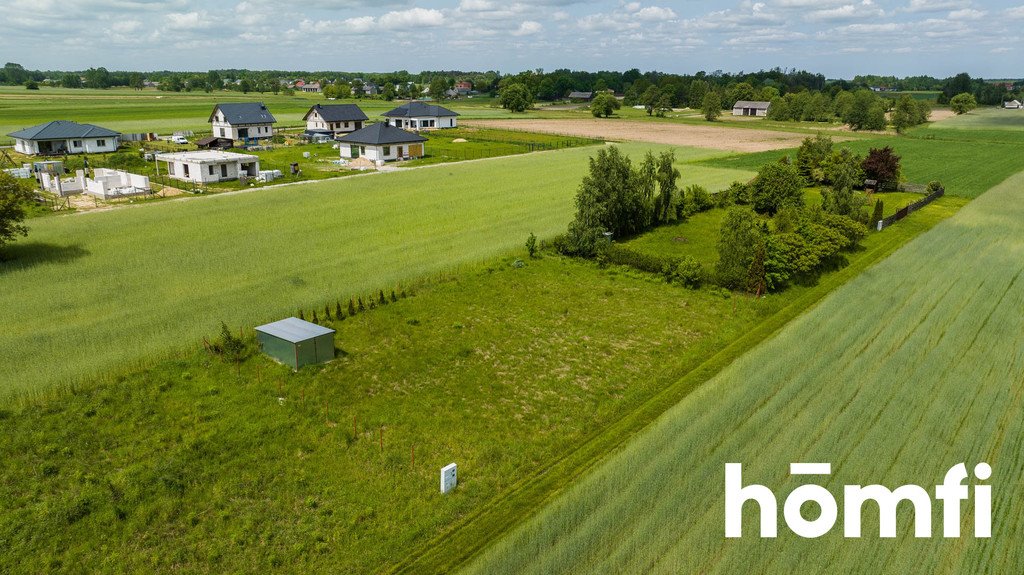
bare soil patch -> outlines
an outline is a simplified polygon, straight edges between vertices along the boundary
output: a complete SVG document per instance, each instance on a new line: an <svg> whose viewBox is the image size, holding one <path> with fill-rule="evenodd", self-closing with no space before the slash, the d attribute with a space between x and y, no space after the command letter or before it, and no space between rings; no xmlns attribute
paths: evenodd
<svg viewBox="0 0 1024 575"><path fill-rule="evenodd" d="M697 125L597 119L530 119L526 120L480 120L466 121L466 125L503 129L519 130L621 141L637 141L742 152L758 152L797 147L807 135L803 134L765 130L732 128L715 125Z"/></svg>

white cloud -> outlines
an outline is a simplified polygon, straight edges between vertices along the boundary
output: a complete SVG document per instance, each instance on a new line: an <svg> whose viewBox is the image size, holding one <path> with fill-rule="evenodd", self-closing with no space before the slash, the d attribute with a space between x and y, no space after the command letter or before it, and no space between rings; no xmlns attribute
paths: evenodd
<svg viewBox="0 0 1024 575"><path fill-rule="evenodd" d="M444 14L440 10L419 8L413 8L404 10L388 12L380 17L378 22L381 27L388 30L411 29L430 27L437 27L443 25L445 20Z"/></svg>
<svg viewBox="0 0 1024 575"><path fill-rule="evenodd" d="M675 20L677 17L676 13L670 8L653 6L649 6L635 11L634 17L639 20L644 21L666 21Z"/></svg>
<svg viewBox="0 0 1024 575"><path fill-rule="evenodd" d="M543 27L539 22L533 21L523 21L520 25L518 29L512 32L512 36L525 36L537 34L543 31Z"/></svg>
<svg viewBox="0 0 1024 575"><path fill-rule="evenodd" d="M337 30L338 32L359 35L368 33L374 30L376 26L376 20L371 16L364 16L345 19Z"/></svg>
<svg viewBox="0 0 1024 575"><path fill-rule="evenodd" d="M1024 19L1024 5L1010 8L1005 11L1006 16L1012 19Z"/></svg>
<svg viewBox="0 0 1024 575"><path fill-rule="evenodd" d="M966 8L969 3L967 0L911 0L906 10L909 12L937 12L948 11Z"/></svg>
<svg viewBox="0 0 1024 575"><path fill-rule="evenodd" d="M205 11L193 11L185 13L170 13L165 16L166 23L166 27L173 30L190 30L205 29L213 26L213 21Z"/></svg>
<svg viewBox="0 0 1024 575"><path fill-rule="evenodd" d="M949 13L948 18L951 20L981 20L988 12L967 8L967 9L956 10Z"/></svg>

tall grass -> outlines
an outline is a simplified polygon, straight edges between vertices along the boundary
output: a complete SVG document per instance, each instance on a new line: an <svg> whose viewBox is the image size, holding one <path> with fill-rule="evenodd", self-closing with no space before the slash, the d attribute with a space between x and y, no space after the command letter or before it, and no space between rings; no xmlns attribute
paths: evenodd
<svg viewBox="0 0 1024 575"><path fill-rule="evenodd" d="M483 259L522 245L529 233L544 237L563 231L572 213L574 193L593 151L583 148L251 192L173 201L107 212L32 220L30 236L7 249L0 271L0 395L64 384L175 348L214 331L222 320L234 325L248 325L295 312L297 307L329 302ZM684 166L681 170L695 181L723 186L737 176L734 171ZM638 155L648 147L630 144L625 150ZM700 158L702 152L681 150L680 156Z"/></svg>
<svg viewBox="0 0 1024 575"><path fill-rule="evenodd" d="M469 567L466 573L779 573L812 572L875 573L1018 573L1024 570L1024 549L1019 545L1024 487L1018 480L1024 463L1022 401L1024 391L1024 245L1024 173L1011 178L888 259L849 282L816 307L683 400L641 436ZM838 494L843 484L935 485L954 463L988 461L995 470L993 539L914 539L907 509L899 512L899 537L889 540L878 539L878 515L863 514L864 539L843 539L841 525L820 539L799 539L782 526L779 539L760 539L754 532L757 508L748 505L744 518L747 537L737 540L724 539L724 463L743 462L745 483L770 484L781 499L799 484L787 476L789 462L831 461L834 474L821 484ZM973 525L969 504L962 517L966 534ZM941 525L941 506L933 506L933 525Z"/></svg>

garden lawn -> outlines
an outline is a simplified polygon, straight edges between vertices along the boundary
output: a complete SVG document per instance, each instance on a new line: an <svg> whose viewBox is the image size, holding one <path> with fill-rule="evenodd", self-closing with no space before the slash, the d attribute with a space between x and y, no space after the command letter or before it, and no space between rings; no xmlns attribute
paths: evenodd
<svg viewBox="0 0 1024 575"><path fill-rule="evenodd" d="M4 249L0 272L0 393L7 400L15 392L38 392L112 370L130 369L133 364L180 348L215 330L222 320L234 325L253 325L294 313L295 309L409 281L521 247L530 232L544 238L564 231L573 213L574 194L595 148L580 148L348 178L234 194L174 200L98 213L33 219L29 236ZM699 180L710 186L725 186L736 177L736 171L681 165L684 183ZM707 152L676 148L681 161L707 157ZM654 147L637 144L622 147L635 157Z"/></svg>
<svg viewBox="0 0 1024 575"><path fill-rule="evenodd" d="M1024 173L1010 178L875 267L844 285L819 305L676 405L649 429L474 563L465 573L528 575L532 573L829 573L1019 573L1024 571L1024 551L1018 535L1024 527L1024 416L1024 314ZM930 506L931 538L914 538L910 505L900 505L895 539L880 539L877 511L862 513L863 538L844 538L841 518L832 531L817 539L796 538L781 519L777 540L758 537L758 506L748 503L743 512L744 538L724 538L724 469L727 462L743 463L743 485L766 484L782 500L800 484L824 485L841 503L843 485L934 486L955 464L991 463L993 538L973 537L974 495L961 509L962 538L942 538L942 505ZM791 462L831 462L831 475L797 480L788 474Z"/></svg>

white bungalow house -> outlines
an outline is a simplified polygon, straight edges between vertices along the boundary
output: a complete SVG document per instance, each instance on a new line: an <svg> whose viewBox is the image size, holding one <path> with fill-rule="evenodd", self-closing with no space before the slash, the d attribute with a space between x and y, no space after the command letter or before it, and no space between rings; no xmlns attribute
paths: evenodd
<svg viewBox="0 0 1024 575"><path fill-rule="evenodd" d="M422 157L425 153L424 143L427 139L417 134L411 133L384 123L376 123L346 135L338 139L341 158L346 159L353 159L364 158L380 165L387 161Z"/></svg>
<svg viewBox="0 0 1024 575"><path fill-rule="evenodd" d="M419 101L413 101L384 113L386 123L394 127L417 130L447 128L457 128L457 113L437 105L432 105Z"/></svg>
<svg viewBox="0 0 1024 575"><path fill-rule="evenodd" d="M766 101L737 101L733 107L732 116L747 116L766 117L771 104Z"/></svg>
<svg viewBox="0 0 1024 575"><path fill-rule="evenodd" d="M1006 109L1019 109L1024 108L1024 104L1023 104L1018 100L1015 99L1004 103L1003 107Z"/></svg>
<svg viewBox="0 0 1024 575"><path fill-rule="evenodd" d="M225 103L216 105L208 121L212 124L213 136L246 142L257 142L263 139L270 139L273 135L273 125L277 121L262 102L249 102L247 103Z"/></svg>
<svg viewBox="0 0 1024 575"><path fill-rule="evenodd" d="M51 155L113 152L117 150L120 144L120 133L94 125L62 120L57 120L8 134L15 142L15 150L26 155Z"/></svg>
<svg viewBox="0 0 1024 575"><path fill-rule="evenodd" d="M169 153L157 154L155 160L166 165L166 175L175 179L199 183L213 183L223 181L235 180L242 176L256 178L259 174L259 156L214 150L204 150L202 151Z"/></svg>
<svg viewBox="0 0 1024 575"><path fill-rule="evenodd" d="M357 105L351 104L323 105L317 104L312 106L303 118L307 125L306 130L307 135L325 134L333 137L358 130L363 128L364 122L368 120L367 116Z"/></svg>

